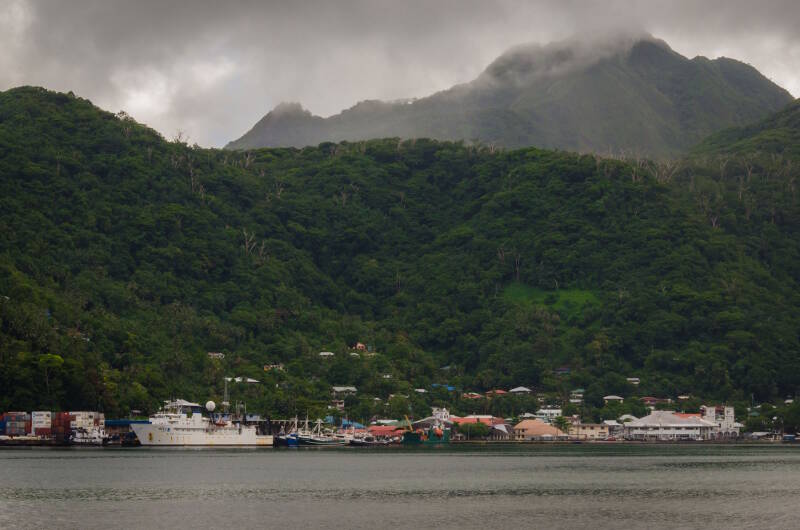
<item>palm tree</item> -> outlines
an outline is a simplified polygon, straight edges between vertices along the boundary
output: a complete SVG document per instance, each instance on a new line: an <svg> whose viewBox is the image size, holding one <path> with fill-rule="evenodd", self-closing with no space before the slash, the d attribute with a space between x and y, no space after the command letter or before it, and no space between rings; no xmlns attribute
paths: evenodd
<svg viewBox="0 0 800 530"><path fill-rule="evenodd" d="M553 425L563 432L568 436L571 427L571 423L569 419L563 416L557 416L553 421Z"/></svg>

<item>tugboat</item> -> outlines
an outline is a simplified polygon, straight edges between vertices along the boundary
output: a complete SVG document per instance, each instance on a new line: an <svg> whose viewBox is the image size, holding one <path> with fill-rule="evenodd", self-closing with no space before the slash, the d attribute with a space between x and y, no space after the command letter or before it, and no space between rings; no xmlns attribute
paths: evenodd
<svg viewBox="0 0 800 530"><path fill-rule="evenodd" d="M403 445L430 445L449 444L450 440L449 413L447 409L441 408L434 408L432 416L419 421L420 428L413 430L409 421L409 429L403 433Z"/></svg>
<svg viewBox="0 0 800 530"><path fill-rule="evenodd" d="M68 439L68 445L91 446L102 446L108 444L109 439L106 435L103 427L96 426L91 429L79 428L73 430Z"/></svg>

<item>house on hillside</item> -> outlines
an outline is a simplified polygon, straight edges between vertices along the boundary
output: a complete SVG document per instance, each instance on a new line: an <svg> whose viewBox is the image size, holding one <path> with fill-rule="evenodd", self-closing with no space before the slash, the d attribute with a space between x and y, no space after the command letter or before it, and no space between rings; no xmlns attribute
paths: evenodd
<svg viewBox="0 0 800 530"><path fill-rule="evenodd" d="M207 352L207 354L208 358L221 360L225 358L225 354L221 352Z"/></svg>
<svg viewBox="0 0 800 530"><path fill-rule="evenodd" d="M535 417L549 423L556 418L562 416L562 408L542 408L536 411Z"/></svg>
<svg viewBox="0 0 800 530"><path fill-rule="evenodd" d="M625 399L621 397L616 395L608 395L603 397L604 402L605 404L614 403L623 403Z"/></svg>
<svg viewBox="0 0 800 530"><path fill-rule="evenodd" d="M281 362L276 364L266 364L263 366L263 370L266 371L284 371L284 366Z"/></svg>
<svg viewBox="0 0 800 530"><path fill-rule="evenodd" d="M524 395L531 394L532 390L528 388L523 386L519 386L519 387L512 388L509 392L509 393L517 395Z"/></svg>
<svg viewBox="0 0 800 530"><path fill-rule="evenodd" d="M335 398L340 398L357 394L357 388L353 386L332 386L331 389L332 396Z"/></svg>
<svg viewBox="0 0 800 530"><path fill-rule="evenodd" d="M644 405L652 410L658 405L668 404L672 404L672 399L668 398L660 398L650 396L646 396L639 399Z"/></svg>
<svg viewBox="0 0 800 530"><path fill-rule="evenodd" d="M330 358L334 357L334 353L329 351L323 351L318 353L318 355L323 358Z"/></svg>

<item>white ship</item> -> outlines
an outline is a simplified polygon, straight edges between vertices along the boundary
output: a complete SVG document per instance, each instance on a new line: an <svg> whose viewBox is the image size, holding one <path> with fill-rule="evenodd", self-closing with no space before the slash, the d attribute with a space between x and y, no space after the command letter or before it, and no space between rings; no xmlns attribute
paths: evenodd
<svg viewBox="0 0 800 530"><path fill-rule="evenodd" d="M213 400L207 403L206 408L212 417L202 416L202 407L198 404L180 399L166 402L162 410L149 418L149 423L130 424L142 446L273 446L273 435L258 434L257 426L234 421L225 417L213 414L215 407Z"/></svg>

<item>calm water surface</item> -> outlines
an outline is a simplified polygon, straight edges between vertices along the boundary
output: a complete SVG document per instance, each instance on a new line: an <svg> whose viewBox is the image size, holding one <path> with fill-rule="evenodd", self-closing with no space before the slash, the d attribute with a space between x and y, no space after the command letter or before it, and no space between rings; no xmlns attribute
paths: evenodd
<svg viewBox="0 0 800 530"><path fill-rule="evenodd" d="M538 445L517 447L480 447L359 449L259 450L111 449L0 449L0 528L331 528L574 528L794 528L800 523L800 446L594 446L588 445L556 446Z"/></svg>

